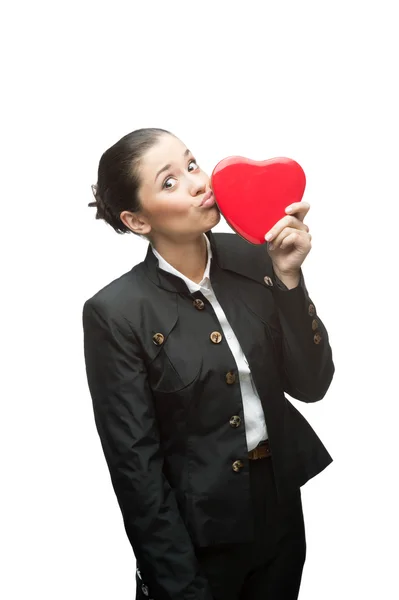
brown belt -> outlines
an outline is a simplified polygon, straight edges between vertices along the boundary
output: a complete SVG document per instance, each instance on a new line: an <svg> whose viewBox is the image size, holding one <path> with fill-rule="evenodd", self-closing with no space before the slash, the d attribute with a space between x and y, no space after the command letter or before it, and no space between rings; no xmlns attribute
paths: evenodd
<svg viewBox="0 0 399 600"><path fill-rule="evenodd" d="M270 441L266 440L261 442L258 446L249 452L248 453L248 458L252 460L258 460L256 459L266 458L271 456L271 452L269 442Z"/></svg>

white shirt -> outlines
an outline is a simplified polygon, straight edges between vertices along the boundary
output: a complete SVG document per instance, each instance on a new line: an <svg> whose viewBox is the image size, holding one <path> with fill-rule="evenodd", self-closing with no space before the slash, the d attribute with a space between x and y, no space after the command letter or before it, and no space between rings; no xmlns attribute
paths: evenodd
<svg viewBox="0 0 399 600"><path fill-rule="evenodd" d="M254 384L247 360L222 308L219 303L213 290L210 279L210 265L212 257L212 251L208 237L204 234L207 246L207 262L203 278L200 283L195 283L182 274L166 261L162 257L152 245L152 251L158 260L160 268L183 279L191 293L199 291L206 297L211 304L219 321L222 330L235 360L238 372L243 404L245 426L248 451L256 447L260 441L268 438L267 429L262 405L257 391Z"/></svg>

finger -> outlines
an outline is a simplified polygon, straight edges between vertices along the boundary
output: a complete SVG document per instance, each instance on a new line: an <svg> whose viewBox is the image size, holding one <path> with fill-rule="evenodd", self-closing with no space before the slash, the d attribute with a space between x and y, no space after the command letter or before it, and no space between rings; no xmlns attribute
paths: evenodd
<svg viewBox="0 0 399 600"><path fill-rule="evenodd" d="M269 244L269 249L283 249L288 247L293 244L299 247L305 247L309 245L311 241L312 237L310 234L305 231L286 227L272 242L272 248Z"/></svg>
<svg viewBox="0 0 399 600"><path fill-rule="evenodd" d="M306 202L301 201L301 202L294 203L286 207L285 212L290 215L294 214L298 217L297 218L303 221L307 213L309 212L310 208L310 204Z"/></svg>
<svg viewBox="0 0 399 600"><path fill-rule="evenodd" d="M284 250L294 245L297 249L301 249L305 252L309 252L311 248L311 242L309 237L302 236L300 232L296 232L291 234L284 238L284 239L280 245L280 250Z"/></svg>
<svg viewBox="0 0 399 600"><path fill-rule="evenodd" d="M306 231L308 232L309 228L307 224L306 224L300 219L296 216L292 215L282 218L287 221L286 222L286 226Z"/></svg>
<svg viewBox="0 0 399 600"><path fill-rule="evenodd" d="M297 249L301 248L308 251L311 247L311 238L310 234L296 230L295 231L286 236L282 241L280 245L280 249L286 249L291 246L295 246Z"/></svg>
<svg viewBox="0 0 399 600"><path fill-rule="evenodd" d="M266 241L270 241L278 236L284 228L289 227L294 228L308 232L309 231L309 227L296 217L288 215L284 217L273 226L265 236Z"/></svg>

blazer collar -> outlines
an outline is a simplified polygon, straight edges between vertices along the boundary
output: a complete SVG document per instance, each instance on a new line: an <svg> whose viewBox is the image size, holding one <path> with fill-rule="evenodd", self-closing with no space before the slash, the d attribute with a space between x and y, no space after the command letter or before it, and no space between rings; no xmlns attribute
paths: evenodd
<svg viewBox="0 0 399 600"><path fill-rule="evenodd" d="M212 257L210 269L210 278L212 287L216 288L222 275L221 271L231 271L251 279L263 285L265 284L265 276L274 277L271 261L263 245L252 245L237 234L225 233L219 233L213 234L211 230L205 233L211 243ZM159 287L169 291L192 295L186 284L180 277L160 269L158 261L149 244L144 266L147 274L151 281ZM193 294L198 295L199 291Z"/></svg>
<svg viewBox="0 0 399 600"><path fill-rule="evenodd" d="M154 283L159 287L172 292L184 293L190 295L192 294L188 289L186 284L182 278L169 272L165 271L159 267L159 262L152 249L151 244L148 244L147 253L144 262L147 275L153 283ZM211 230L205 233L211 245L212 256L210 264L210 278L212 281L212 274L214 274L216 266L219 262L219 258L215 238Z"/></svg>

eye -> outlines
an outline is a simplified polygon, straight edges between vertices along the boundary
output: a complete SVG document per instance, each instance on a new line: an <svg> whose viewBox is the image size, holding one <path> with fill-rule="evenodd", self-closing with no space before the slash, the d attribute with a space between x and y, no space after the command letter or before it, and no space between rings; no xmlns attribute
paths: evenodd
<svg viewBox="0 0 399 600"><path fill-rule="evenodd" d="M190 160L188 167L189 172L190 170L190 167L194 167L191 170L195 170L195 169L199 168L198 164L197 164L195 159L191 159L193 160Z"/></svg>
<svg viewBox="0 0 399 600"><path fill-rule="evenodd" d="M174 178L170 177L169 177L164 180L162 187L164 189L172 189L173 186L174 188L174 183L176 183L176 181Z"/></svg>

